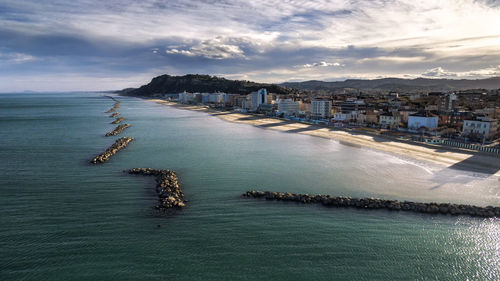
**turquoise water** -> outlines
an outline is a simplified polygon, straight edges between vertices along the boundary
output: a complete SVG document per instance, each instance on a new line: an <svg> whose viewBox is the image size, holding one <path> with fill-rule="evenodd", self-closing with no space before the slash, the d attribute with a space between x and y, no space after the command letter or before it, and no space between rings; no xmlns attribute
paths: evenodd
<svg viewBox="0 0 500 281"><path fill-rule="evenodd" d="M0 102L0 280L374 280L498 280L500 276L500 220L465 217L437 216L385 211L369 211L243 199L239 195L248 189L257 189L337 195L492 205L500 206L500 186L498 177L491 174L454 170L366 149L343 145L335 141L296 134L278 132L240 124L229 123L203 113L175 109L134 98L118 97L122 102L120 112L132 126L119 135L136 137L135 141L104 165L92 166L87 162L119 137L107 138L102 135L114 128L106 111L114 102L96 93L66 93L62 94L1 94ZM153 178L127 175L121 172L134 166L178 170L189 207L167 217L155 213L151 208L156 202Z"/></svg>

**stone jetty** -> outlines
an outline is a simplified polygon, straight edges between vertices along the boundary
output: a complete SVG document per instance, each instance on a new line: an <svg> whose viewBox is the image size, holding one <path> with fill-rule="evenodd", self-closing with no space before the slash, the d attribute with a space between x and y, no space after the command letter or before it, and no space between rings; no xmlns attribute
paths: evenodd
<svg viewBox="0 0 500 281"><path fill-rule="evenodd" d="M115 136L121 133L121 132L132 125L128 124L121 124L123 125L118 125L114 130L107 133L106 134L105 136Z"/></svg>
<svg viewBox="0 0 500 281"><path fill-rule="evenodd" d="M120 123L124 120L126 119L123 117L119 117L117 118L113 121L112 120L111 124L116 124Z"/></svg>
<svg viewBox="0 0 500 281"><path fill-rule="evenodd" d="M105 95L105 97L109 98L117 102L119 101L115 98L111 96Z"/></svg>
<svg viewBox="0 0 500 281"><path fill-rule="evenodd" d="M113 145L112 145L102 153L91 160L91 163L94 164L103 163L110 159L109 158L115 154L120 150L126 147L134 138L130 137L124 137L117 139Z"/></svg>
<svg viewBox="0 0 500 281"><path fill-rule="evenodd" d="M112 108L105 112L106 113L110 113L116 111L116 108L117 110L120 106L121 101L120 103L120 101L116 101L113 106Z"/></svg>
<svg viewBox="0 0 500 281"><path fill-rule="evenodd" d="M333 197L329 195L316 195L262 191L248 191L241 196L252 198L264 198L267 200L290 201L308 204L321 204L325 206L340 207L346 207L365 209L384 209L396 211L405 211L423 213L436 214L467 215L481 217L500 217L500 207L491 207L493 206L481 207L468 205L445 203L423 203L407 201L389 200L369 198Z"/></svg>
<svg viewBox="0 0 500 281"><path fill-rule="evenodd" d="M156 180L156 191L158 196L159 204L155 208L159 210L166 210L174 208L181 208L185 206L184 195L180 187L177 174L173 171L167 170L160 170L149 168L135 168L124 171L129 174L143 175L146 176L155 176Z"/></svg>
<svg viewBox="0 0 500 281"><path fill-rule="evenodd" d="M120 115L120 113L116 112L115 112L108 117L113 118L114 118Z"/></svg>

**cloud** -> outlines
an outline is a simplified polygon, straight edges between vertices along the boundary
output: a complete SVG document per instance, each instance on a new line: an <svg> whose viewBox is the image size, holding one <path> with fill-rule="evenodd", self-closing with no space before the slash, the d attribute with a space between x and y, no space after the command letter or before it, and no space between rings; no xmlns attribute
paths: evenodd
<svg viewBox="0 0 500 281"><path fill-rule="evenodd" d="M444 70L442 67L438 67L436 68L430 69L423 73L422 72L422 76L431 77L441 78L444 77L455 77L459 76L455 73Z"/></svg>
<svg viewBox="0 0 500 281"><path fill-rule="evenodd" d="M37 60L37 58L33 56L28 54L18 53L0 53L0 61L4 64L20 64L25 63L32 62Z"/></svg>
<svg viewBox="0 0 500 281"><path fill-rule="evenodd" d="M245 58L244 51L237 45L231 44L226 41L229 41L221 37L216 37L218 38L203 41L193 46L182 49L177 49L180 47L171 48L166 50L166 54L177 54L189 56L198 56L203 57L209 59L219 60L223 59L240 58Z"/></svg>
<svg viewBox="0 0 500 281"><path fill-rule="evenodd" d="M397 0L319 0L313 1L247 0L171 0L167 1L149 0L138 1L128 0L99 1L95 0L47 0L42 2L35 0L3 0L0 4L0 75L34 76L49 73L54 77L64 73L80 73L81 77L100 75L104 77L140 77L144 74L180 74L191 73L222 74L254 80L276 82L294 79L317 79L334 80L342 78L401 77L488 77L498 73L494 66L500 65L500 5L494 0L453 0L431 1ZM0 90L14 87L12 82L0 85Z"/></svg>
<svg viewBox="0 0 500 281"><path fill-rule="evenodd" d="M310 64L306 64L297 66L294 67L310 68L319 67L342 67L346 65L336 62L330 63L323 61L319 62Z"/></svg>
<svg viewBox="0 0 500 281"><path fill-rule="evenodd" d="M500 65L496 66L479 69L467 71L458 72L454 72L446 70L441 67L437 67L432 69L427 70L426 72L422 73L422 76L428 77L443 78L478 78L491 77L500 76Z"/></svg>

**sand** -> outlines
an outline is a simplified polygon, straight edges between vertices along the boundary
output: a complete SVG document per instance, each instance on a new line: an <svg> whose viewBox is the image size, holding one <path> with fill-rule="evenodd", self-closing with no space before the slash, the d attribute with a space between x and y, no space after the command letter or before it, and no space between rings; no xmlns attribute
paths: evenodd
<svg viewBox="0 0 500 281"><path fill-rule="evenodd" d="M378 133L359 130L352 130L332 128L327 128L295 121L273 118L257 115L253 115L227 111L220 111L211 109L206 106L192 105L186 105L158 99L149 99L152 101L160 104L177 108L204 112L226 121L253 125L261 128L293 133L297 133L337 140L348 145L355 145L403 156L419 160L431 162L448 167L477 172L486 173L500 177L500 156L481 152L477 152L454 148L449 148L437 145L421 144L405 141L399 141L393 138L378 135Z"/></svg>

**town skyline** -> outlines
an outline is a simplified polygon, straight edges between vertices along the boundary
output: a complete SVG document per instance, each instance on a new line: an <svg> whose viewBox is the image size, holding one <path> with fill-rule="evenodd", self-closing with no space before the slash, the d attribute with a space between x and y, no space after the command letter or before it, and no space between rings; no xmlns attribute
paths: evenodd
<svg viewBox="0 0 500 281"><path fill-rule="evenodd" d="M500 5L495 1L426 1L415 3L406 0L388 1L319 1L311 2L225 1L140 1L119 1L102 3L90 0L82 0L69 3L53 0L41 4L34 1L9 1L0 6L0 61L0 91L109 90L140 86L150 78L165 73L176 75L192 73L208 74L234 79L273 83L314 80L339 81L347 79L406 78L418 78L481 79L500 75Z"/></svg>

